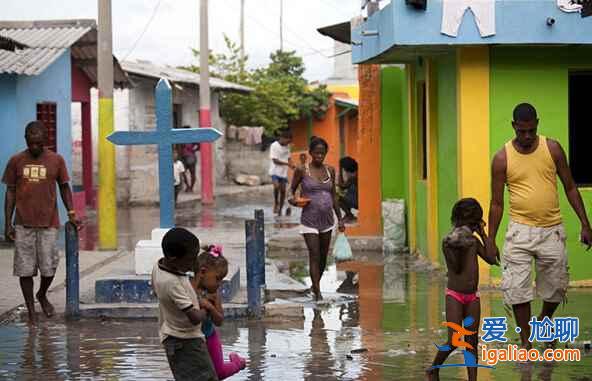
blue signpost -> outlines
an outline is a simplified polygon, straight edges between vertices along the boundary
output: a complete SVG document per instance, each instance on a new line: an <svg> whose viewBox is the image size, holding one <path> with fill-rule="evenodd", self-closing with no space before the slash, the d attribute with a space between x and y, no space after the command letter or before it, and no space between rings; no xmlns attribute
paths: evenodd
<svg viewBox="0 0 592 381"><path fill-rule="evenodd" d="M173 129L172 110L172 88L167 80L161 79L156 86L155 95L157 126L156 131L121 131L115 132L108 137L109 141L116 145L143 145L154 144L158 145L159 159L159 183L160 205L160 228L172 228L174 224L174 185L172 147L175 144L208 142L212 142L221 137L222 133L214 128Z"/></svg>

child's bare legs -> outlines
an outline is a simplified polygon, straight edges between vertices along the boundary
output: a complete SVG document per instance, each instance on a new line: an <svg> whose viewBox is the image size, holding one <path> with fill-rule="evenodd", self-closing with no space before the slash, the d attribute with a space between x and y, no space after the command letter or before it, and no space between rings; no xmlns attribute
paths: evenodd
<svg viewBox="0 0 592 381"><path fill-rule="evenodd" d="M464 328L470 331L478 332L476 334L464 337L464 340L474 348L467 350L474 355L476 363L478 363L478 334L480 318L480 300L475 300L469 304L464 306L464 317L471 316L474 320L473 324ZM467 367L468 375L468 381L476 381L478 368L474 367Z"/></svg>
<svg viewBox="0 0 592 381"><path fill-rule="evenodd" d="M282 216L282 213L285 201L286 195L286 183L284 182L279 182L279 201L278 212L277 212L279 216Z"/></svg>
<svg viewBox="0 0 592 381"><path fill-rule="evenodd" d="M276 214L278 213L279 205L279 198L280 186L279 181L275 180L273 180L273 188L274 200L274 204L273 213Z"/></svg>
<svg viewBox="0 0 592 381"><path fill-rule="evenodd" d="M459 302L450 296L446 296L446 321L462 325L462 321L464 317L463 305ZM451 353L457 348L452 345L452 335L454 332L450 327L448 330L448 340L446 344L451 350L442 350L438 351L432 364L432 366L438 366L443 364ZM439 368L434 369L430 367L426 372L426 379L432 381L439 380Z"/></svg>

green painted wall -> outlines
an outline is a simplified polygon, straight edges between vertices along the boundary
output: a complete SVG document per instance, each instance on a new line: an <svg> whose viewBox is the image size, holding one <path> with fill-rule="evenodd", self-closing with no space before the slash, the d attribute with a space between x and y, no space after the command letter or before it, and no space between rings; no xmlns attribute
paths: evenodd
<svg viewBox="0 0 592 381"><path fill-rule="evenodd" d="M491 110L490 129L491 152L492 156L514 135L510 124L513 109L519 102L531 102L538 110L540 121L539 133L557 139L567 152L569 148L568 143L568 74L570 70L592 69L592 48L580 47L559 47L555 48L529 47L493 47L491 51L491 75L490 106ZM568 234L568 245L571 280L592 279L592 266L590 266L590 254L585 252L579 243L579 220L569 205L561 186L559 186L561 208ZM501 250L505 230L507 225L508 196L506 192L506 203L505 216L497 238ZM592 202L592 189L580 189L589 213ZM496 268L494 275L499 276L499 269Z"/></svg>
<svg viewBox="0 0 592 381"><path fill-rule="evenodd" d="M457 103L456 80L457 67L455 53L438 58L436 62L437 67L438 105L438 228L440 241L450 231L450 216L452 207L458 198L457 131ZM441 264L445 264L441 250L439 256Z"/></svg>
<svg viewBox="0 0 592 381"><path fill-rule="evenodd" d="M381 128L382 166L382 195L383 199L389 199L396 198L400 199L405 198L407 187L406 166L407 162L403 147L407 142L406 134L407 130L403 114L403 103L406 96L405 75L404 69L397 67L384 67L381 72L381 106L382 124Z"/></svg>

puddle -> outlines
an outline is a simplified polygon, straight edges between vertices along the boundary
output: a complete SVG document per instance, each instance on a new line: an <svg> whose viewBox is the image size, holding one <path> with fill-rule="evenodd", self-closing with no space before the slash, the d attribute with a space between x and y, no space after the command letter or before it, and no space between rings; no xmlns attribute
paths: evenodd
<svg viewBox="0 0 592 381"><path fill-rule="evenodd" d="M305 309L305 321L258 322L254 321L227 321L220 330L225 353L234 351L248 358L248 368L231 379L238 380L422 380L423 371L431 362L435 353L434 343L444 343L445 333L440 324L444 319L444 283L432 273L406 272L400 261L383 263L369 261L332 265L323 278L323 292L332 292L342 285L348 271L356 270L360 297L354 302ZM82 321L74 323L46 323L33 331L21 324L0 326L0 379L39 380L164 380L172 378L157 336L157 323L153 321ZM495 370L479 370L479 380L503 381L514 380L589 380L592 373L592 355L585 353L579 363L538 363L524 367L511 363L499 364ZM580 318L580 334L578 345L592 338L592 312L590 308L591 290L575 290L570 293L569 303L559 309L558 316L576 316ZM500 293L493 291L482 292L482 316L506 316ZM441 370L442 380L466 380L466 370L453 368ZM513 322L509 320L507 335L513 343L517 341L517 335L513 334ZM449 362L462 362L460 355L452 355ZM360 349L366 349L360 353L350 353ZM534 312L541 306L535 304Z"/></svg>

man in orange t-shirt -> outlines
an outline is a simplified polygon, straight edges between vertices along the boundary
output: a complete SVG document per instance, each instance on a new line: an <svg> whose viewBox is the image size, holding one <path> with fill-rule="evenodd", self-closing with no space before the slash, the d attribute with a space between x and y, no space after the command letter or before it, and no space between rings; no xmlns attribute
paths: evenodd
<svg viewBox="0 0 592 381"><path fill-rule="evenodd" d="M7 187L5 203L5 240L15 242L13 274L20 278L20 285L27 306L30 323L36 323L36 318L33 293L33 277L37 275L38 268L41 275L41 284L36 296L46 317L52 317L55 311L47 296L47 292L53 280L59 261L57 245L57 235L60 224L57 205L56 184L58 184L62 200L68 211L69 220L77 225L65 161L61 156L44 147L48 133L42 122L34 121L27 125L25 131L27 149L11 157L6 167L2 181Z"/></svg>

